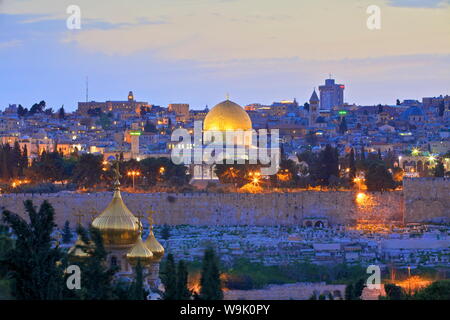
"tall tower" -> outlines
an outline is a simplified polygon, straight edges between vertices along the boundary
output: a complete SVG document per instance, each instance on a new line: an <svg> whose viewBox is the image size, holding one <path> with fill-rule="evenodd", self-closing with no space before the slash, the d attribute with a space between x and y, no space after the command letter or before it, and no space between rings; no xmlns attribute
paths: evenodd
<svg viewBox="0 0 450 320"><path fill-rule="evenodd" d="M315 89L314 90L311 97L309 101L310 106L309 107L309 123L308 123L310 127L314 126L315 123L317 118L319 115L319 104L320 102L316 92Z"/></svg>
<svg viewBox="0 0 450 320"><path fill-rule="evenodd" d="M325 85L319 86L320 98L320 109L326 110L330 110L334 107L342 105L344 102L344 92L345 86L342 84L336 84L334 79L331 79L331 74L329 79L325 79Z"/></svg>
<svg viewBox="0 0 450 320"><path fill-rule="evenodd" d="M141 132L137 123L133 123L131 127L132 130L129 132L131 140L131 157L135 160L138 156L140 152L140 147L139 143Z"/></svg>

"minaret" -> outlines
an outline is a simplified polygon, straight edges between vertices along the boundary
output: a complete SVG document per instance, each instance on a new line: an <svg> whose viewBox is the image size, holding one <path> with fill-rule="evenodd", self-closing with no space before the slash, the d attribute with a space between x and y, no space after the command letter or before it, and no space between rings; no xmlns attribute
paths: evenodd
<svg viewBox="0 0 450 320"><path fill-rule="evenodd" d="M319 102L320 102L316 92L315 89L314 90L311 97L309 101L309 123L308 123L310 127L314 126L315 123L317 118L319 115Z"/></svg>

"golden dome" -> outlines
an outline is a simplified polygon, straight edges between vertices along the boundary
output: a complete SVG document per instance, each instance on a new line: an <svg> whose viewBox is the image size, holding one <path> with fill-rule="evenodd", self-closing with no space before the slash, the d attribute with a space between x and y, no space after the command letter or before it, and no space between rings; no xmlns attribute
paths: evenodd
<svg viewBox="0 0 450 320"><path fill-rule="evenodd" d="M137 242L127 254L126 257L130 264L134 267L137 265L138 260L140 260L142 266L148 266L153 260L154 256L152 252L145 244L142 240L142 239L139 235Z"/></svg>
<svg viewBox="0 0 450 320"><path fill-rule="evenodd" d="M153 254L154 258L153 261L159 261L161 260L163 256L165 251L163 246L158 242L154 235L153 231L153 227L151 226L149 235L148 236L145 242L145 246L146 245L148 249L150 249Z"/></svg>
<svg viewBox="0 0 450 320"><path fill-rule="evenodd" d="M78 237L75 243L68 251L69 256L72 261L80 261L90 256L89 255L89 254L83 250L80 246L86 246L86 245L82 240L80 236L78 234Z"/></svg>
<svg viewBox="0 0 450 320"><path fill-rule="evenodd" d="M119 183L118 180L115 184L115 188L113 198L105 210L97 217L92 221L92 226L100 231L105 245L116 246L126 246L135 244L138 239L141 229L141 225L137 217L135 217L125 205L122 199L119 187Z"/></svg>
<svg viewBox="0 0 450 320"><path fill-rule="evenodd" d="M205 131L215 131L252 130L252 123L250 118L247 113L242 107L235 103L229 100L225 100L212 108L205 117L203 127Z"/></svg>

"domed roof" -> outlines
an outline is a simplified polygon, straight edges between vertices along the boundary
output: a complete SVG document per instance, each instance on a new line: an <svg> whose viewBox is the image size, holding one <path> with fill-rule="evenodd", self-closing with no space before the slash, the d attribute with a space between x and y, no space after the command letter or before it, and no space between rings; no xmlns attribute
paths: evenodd
<svg viewBox="0 0 450 320"><path fill-rule="evenodd" d="M145 244L142 240L143 239L139 236L137 241L136 243L127 254L126 257L129 262L133 267L137 265L138 261L139 260L142 266L148 266L153 260L154 256L152 252Z"/></svg>
<svg viewBox="0 0 450 320"><path fill-rule="evenodd" d="M403 120L409 120L407 119L411 116L423 116L424 114L422 108L415 106L411 106L402 113L400 117L402 121Z"/></svg>
<svg viewBox="0 0 450 320"><path fill-rule="evenodd" d="M150 249L153 254L154 258L154 261L159 261L161 260L163 256L165 251L163 246L158 242L154 235L153 231L153 227L151 226L149 235L148 236L145 242L145 246L146 245L148 249Z"/></svg>
<svg viewBox="0 0 450 320"><path fill-rule="evenodd" d="M105 210L92 222L92 226L100 231L104 242L106 246L126 246L135 244L139 236L141 228L141 225L137 217L135 217L125 205L122 199L119 187L120 183L116 180L113 198Z"/></svg>
<svg viewBox="0 0 450 320"><path fill-rule="evenodd" d="M252 123L250 118L247 113L242 107L235 103L229 100L225 100L212 108L205 117L203 126L205 131L212 131L247 130L252 130Z"/></svg>

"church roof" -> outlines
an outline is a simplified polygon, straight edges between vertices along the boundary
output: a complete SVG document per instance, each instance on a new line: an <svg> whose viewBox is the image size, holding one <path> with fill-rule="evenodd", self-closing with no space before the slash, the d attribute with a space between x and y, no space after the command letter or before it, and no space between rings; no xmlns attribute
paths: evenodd
<svg viewBox="0 0 450 320"><path fill-rule="evenodd" d="M311 96L310 101L311 102L319 102L319 99L315 90L314 90Z"/></svg>

